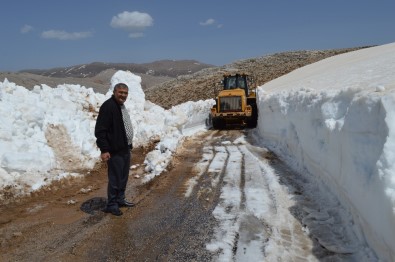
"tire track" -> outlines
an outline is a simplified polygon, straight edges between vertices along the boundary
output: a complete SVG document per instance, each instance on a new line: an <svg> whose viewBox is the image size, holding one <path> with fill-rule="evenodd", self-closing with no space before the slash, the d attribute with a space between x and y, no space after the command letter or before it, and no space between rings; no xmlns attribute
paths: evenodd
<svg viewBox="0 0 395 262"><path fill-rule="evenodd" d="M221 182L217 176L212 176L211 187L215 190L220 191L217 204L213 210L213 214L218 222L217 228L215 228L213 238L206 247L215 257L215 261L296 261L300 260L317 261L312 253L313 245L312 241L304 231L302 226L289 210L294 203L290 199L288 192L278 183L278 178L264 157L258 158L249 150L248 145L239 142L230 132L222 131L220 141L214 142L222 145L213 144L215 154L212 159L207 170L208 174L218 171L223 173ZM227 161L223 160L227 151ZM278 250L285 250L279 254Z"/></svg>
<svg viewBox="0 0 395 262"><path fill-rule="evenodd" d="M251 169L252 161L248 160L240 145L237 144L229 133L225 133L222 144L228 153L228 162L217 162L213 158L213 165L219 165L224 172L222 184L218 184L221 192L217 205L213 211L213 215L219 222L219 226L216 228L213 240L207 245L207 249L216 254L216 260L221 261L230 261L251 260L259 261L264 258L263 253L264 244L267 238L267 227L262 219L255 214L251 205L255 205L250 193L257 194L256 189L252 192L245 186L250 184L251 177L255 175ZM220 153L223 149L217 151ZM261 184L257 186L262 188ZM214 182L213 185L218 185Z"/></svg>
<svg viewBox="0 0 395 262"><path fill-rule="evenodd" d="M18 229L23 235L18 238L9 236L10 242L2 242L4 255L8 260L29 261L55 260L60 261L222 261L355 261L352 251L370 254L359 248L348 227L350 219L339 216L340 205L330 205L315 198L319 189L309 184L309 179L293 172L270 152L263 148L256 147L246 142L247 132L223 130L225 131L211 131L186 139L174 158L169 169L147 185L141 186L133 199L137 204L133 209L124 209L123 217L114 217L100 213L103 217L97 218L97 214L66 225L42 224L28 231ZM3 238L12 233L16 229L5 228L3 223ZM376 261L370 256L365 256L367 261ZM38 239L36 232L41 232Z"/></svg>
<svg viewBox="0 0 395 262"><path fill-rule="evenodd" d="M247 211L261 221L263 226L264 232L261 234L266 236L265 242L262 248L264 261L319 261L312 253L313 247L313 242L307 234L303 231L303 227L295 217L290 213L290 209L294 204L285 188L279 183L277 175L270 165L269 161L264 158L258 158L249 150L248 146L244 145L240 149L245 155L245 164L250 167L246 171L246 188L248 188L246 193ZM256 199L257 195L263 196L260 200ZM277 251L282 249L282 253Z"/></svg>

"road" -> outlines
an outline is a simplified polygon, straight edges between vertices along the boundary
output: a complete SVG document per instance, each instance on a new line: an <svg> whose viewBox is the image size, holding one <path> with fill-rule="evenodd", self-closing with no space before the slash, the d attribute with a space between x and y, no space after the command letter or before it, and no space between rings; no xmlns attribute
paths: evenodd
<svg viewBox="0 0 395 262"><path fill-rule="evenodd" d="M359 242L353 243L354 232L347 230L349 221L343 221L340 215L335 212L320 220L322 214L311 217L315 210L319 210L325 201L314 199L314 194L306 191L307 180L294 172L272 153L266 149L255 145L251 131L233 130L208 131L186 139L175 155L168 170L147 184L141 184L144 157L146 150L140 148L133 151L133 164L138 165L131 172L128 188L128 198L137 203L134 208L122 209L124 213L120 218L99 211L105 203L106 187L106 169L103 164L84 178L77 178L55 184L29 197L1 206L0 233L0 261L302 261L343 260L354 261L359 249ZM335 232L338 227L343 230L341 236ZM333 230L326 230L329 225Z"/></svg>

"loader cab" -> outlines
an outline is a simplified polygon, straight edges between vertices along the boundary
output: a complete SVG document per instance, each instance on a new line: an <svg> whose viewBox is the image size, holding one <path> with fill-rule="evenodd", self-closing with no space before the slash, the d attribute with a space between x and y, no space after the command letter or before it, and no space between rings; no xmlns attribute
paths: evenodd
<svg viewBox="0 0 395 262"><path fill-rule="evenodd" d="M235 75L226 75L225 74L224 79L222 82L224 88L222 89L227 90L235 89L237 88L245 90L247 97L249 92L247 80L247 75L242 74L237 74Z"/></svg>

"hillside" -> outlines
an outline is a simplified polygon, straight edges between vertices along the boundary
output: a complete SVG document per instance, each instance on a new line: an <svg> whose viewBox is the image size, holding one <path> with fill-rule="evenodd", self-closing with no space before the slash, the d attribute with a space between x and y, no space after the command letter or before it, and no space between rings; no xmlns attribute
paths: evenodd
<svg viewBox="0 0 395 262"><path fill-rule="evenodd" d="M259 86L263 84L288 73L296 69L304 66L332 56L360 49L365 47L352 48L338 49L319 51L298 51L278 53L261 57L237 61L231 64L219 67L207 68L193 74L178 77L172 80L164 82L146 90L145 89L146 98L154 103L162 106L167 109L174 105L190 101L195 101L208 99L216 97L216 90L221 87L219 84L222 78L224 72L239 71L247 73L253 77L256 85Z"/></svg>
<svg viewBox="0 0 395 262"><path fill-rule="evenodd" d="M142 80L142 88L146 89L158 84L175 78L181 75L192 74L205 68L213 67L213 65L204 64L194 60L162 60L149 63L140 64L130 63L104 63L98 62L73 66L69 67L40 70L35 69L27 70L23 70L15 73L11 72L0 72L0 82L6 78L10 81L27 88L32 89L34 85L45 84L54 87L60 84L77 84L92 88L97 92L106 93L110 83L111 76L118 70L130 71L137 75L141 76Z"/></svg>
<svg viewBox="0 0 395 262"><path fill-rule="evenodd" d="M142 86L146 95L146 99L167 109L175 105L188 101L195 101L215 98L223 73L233 71L240 71L250 74L254 79L257 86L261 85L301 67L335 55L360 49L365 47L350 48L314 51L295 51L279 53L260 57L237 61L233 63L219 67L201 63L194 60L183 60L179 61L169 60L163 60L145 64L95 63L70 67L44 70L26 70L15 73L5 72L0 72L0 82L6 78L10 81L30 89L37 85L44 84L54 87L60 84L76 84L91 88L100 93L106 93L109 87L111 76L118 70L128 70L142 78Z"/></svg>
<svg viewBox="0 0 395 262"><path fill-rule="evenodd" d="M190 74L192 73L208 67L212 67L212 65L204 64L194 60L160 60L155 62L138 64L134 63L110 63L96 62L88 64L77 65L63 68L57 68L42 70L22 70L21 72L36 74L44 76L58 77L60 78L65 77L86 78L93 77L102 72L108 69L130 71L139 74L143 74L155 76L159 76L176 77L180 75Z"/></svg>

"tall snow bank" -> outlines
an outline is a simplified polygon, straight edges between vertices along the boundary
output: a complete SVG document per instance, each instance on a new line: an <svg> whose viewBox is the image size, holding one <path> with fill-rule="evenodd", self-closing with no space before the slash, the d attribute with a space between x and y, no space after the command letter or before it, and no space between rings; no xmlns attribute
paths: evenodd
<svg viewBox="0 0 395 262"><path fill-rule="evenodd" d="M71 85L65 84L52 88L46 85L36 86L30 91L23 87L10 82L6 79L0 83L0 118L2 122L0 126L0 201L5 197L1 194L3 189L11 190L14 195L22 195L38 189L54 180L77 175L75 172L91 169L99 159L100 152L96 146L94 132L97 114L102 103L112 95L114 85L120 82L127 84L129 88L129 95L125 105L130 114L135 134L133 142L134 146L142 146L154 139L160 141L154 150L148 154L145 162L146 166L146 181L160 174L167 166L174 152L184 136L192 134L205 128L205 120L214 101L210 100L194 102L188 102L168 110L145 100L145 95L141 87L141 78L129 72L117 71L111 79L111 85L106 95L95 93L93 89L78 85Z"/></svg>
<svg viewBox="0 0 395 262"><path fill-rule="evenodd" d="M0 128L0 163L2 168L11 171L46 171L60 167L56 157L48 142L48 129L61 125L67 129L66 137L57 137L58 140L70 141L76 146L73 150L73 154L81 156L80 161L84 167L92 167L95 162L94 158L98 156L94 146L94 139L89 135L92 125L91 120L93 116L92 105L97 106L104 97L94 93L92 89L74 85L61 85L54 89L46 85L37 86L31 91L6 80L0 84L0 117L2 121Z"/></svg>
<svg viewBox="0 0 395 262"><path fill-rule="evenodd" d="M258 132L264 139L267 146L288 161L295 169L319 178L350 208L356 222L360 224L368 241L383 260L395 261L395 73L395 44L389 44L332 57L294 71L287 75L265 84L258 89L259 109Z"/></svg>

